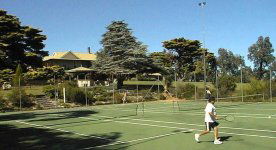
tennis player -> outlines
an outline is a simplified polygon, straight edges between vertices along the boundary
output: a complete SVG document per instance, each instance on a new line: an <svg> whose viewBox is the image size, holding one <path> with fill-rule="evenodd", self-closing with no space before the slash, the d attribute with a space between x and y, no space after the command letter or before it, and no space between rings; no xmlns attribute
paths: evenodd
<svg viewBox="0 0 276 150"><path fill-rule="evenodd" d="M207 86L206 88L206 92L205 90L206 94L205 97L206 99L210 99L211 95L211 92Z"/></svg>
<svg viewBox="0 0 276 150"><path fill-rule="evenodd" d="M195 134L195 140L198 142L200 142L199 139L200 136L207 134L213 129L214 131L214 135L215 141L214 139L214 144L222 144L222 143L218 138L218 127L219 123L217 122L216 121L217 117L216 113L216 109L214 105L215 101L215 99L214 97L210 97L208 100L208 102L205 109L205 120L206 130L205 130L199 134Z"/></svg>

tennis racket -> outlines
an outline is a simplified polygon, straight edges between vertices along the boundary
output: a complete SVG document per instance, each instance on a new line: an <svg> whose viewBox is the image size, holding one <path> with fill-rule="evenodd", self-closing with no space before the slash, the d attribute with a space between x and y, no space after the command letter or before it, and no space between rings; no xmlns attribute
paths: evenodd
<svg viewBox="0 0 276 150"><path fill-rule="evenodd" d="M235 120L235 117L232 115L225 115L227 116L223 116L221 119L231 122Z"/></svg>

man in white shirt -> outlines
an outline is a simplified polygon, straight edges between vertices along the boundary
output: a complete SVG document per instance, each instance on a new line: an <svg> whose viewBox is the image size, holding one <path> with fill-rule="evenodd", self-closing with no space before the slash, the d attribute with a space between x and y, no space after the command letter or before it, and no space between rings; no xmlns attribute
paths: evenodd
<svg viewBox="0 0 276 150"><path fill-rule="evenodd" d="M214 129L214 135L215 141L214 139L214 144L222 144L222 143L218 138L218 127L219 123L217 122L216 121L217 117L216 113L216 109L214 105L215 101L215 99L214 97L210 97L208 100L208 102L205 109L205 120L206 130L205 130L199 134L195 134L195 140L198 142L200 142L199 139L200 136L207 134L213 129Z"/></svg>

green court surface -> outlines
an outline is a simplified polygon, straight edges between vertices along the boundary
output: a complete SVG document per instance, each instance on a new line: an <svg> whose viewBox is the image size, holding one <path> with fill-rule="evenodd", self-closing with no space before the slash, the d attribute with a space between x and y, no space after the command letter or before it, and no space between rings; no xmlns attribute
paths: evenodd
<svg viewBox="0 0 276 150"><path fill-rule="evenodd" d="M207 102L194 102L190 101L180 102L157 101L137 104L128 104L106 105L75 108L39 111L5 113L1 113L0 118L0 128L1 138L0 149L80 149L125 150L193 150L227 150L240 149L249 150L276 150L276 103L228 103L226 102L216 103L217 115L225 115L229 114L234 115L235 120L231 122L220 120L219 131L219 135L224 144L218 145L213 145L213 133L200 137L201 143L196 143L194 139L194 134L201 131L205 128L204 121L204 108Z"/></svg>

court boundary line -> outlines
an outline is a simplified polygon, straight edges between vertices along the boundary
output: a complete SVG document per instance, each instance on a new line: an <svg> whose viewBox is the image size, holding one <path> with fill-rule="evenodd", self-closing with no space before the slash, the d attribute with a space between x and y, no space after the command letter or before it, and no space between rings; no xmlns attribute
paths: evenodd
<svg viewBox="0 0 276 150"><path fill-rule="evenodd" d="M133 142L146 140L160 137L163 137L170 134L159 135L155 136L136 139L128 141L122 141L118 140L118 141L100 137L95 136L91 136L84 134L76 132L69 131L61 129L53 128L42 125L30 123L25 122L20 120L16 120L16 122L23 124L25 124L38 127L40 128L44 128L56 130L64 132L71 133L83 136L97 138L104 140L113 141L116 143L106 144L87 148L85 149L89 149L99 147L103 147L115 145L120 144L130 143ZM155 127L166 128L182 130L188 130L185 132L192 131L203 131L198 129L192 128L184 128L172 126L163 126L152 124L137 123L133 122L125 121L120 121L112 119L106 119L108 120L119 123L130 124L148 126ZM246 134L227 132L219 132L225 134L229 134L241 136L257 137L261 138L265 138L276 139L276 137L266 136L251 134ZM86 117L76 117L79 118L92 120L92 118ZM181 132L176 132L178 133L171 133L170 135L176 134ZM130 119L128 118L123 118L126 119ZM107 117L106 115L105 117ZM151 119L150 121L152 121Z"/></svg>
<svg viewBox="0 0 276 150"><path fill-rule="evenodd" d="M153 120L143 119L139 119L124 117L124 119L136 120L140 121L149 122L154 122L158 123L173 124L185 125L194 126L198 126L205 127L205 125L195 124L184 122L175 122L167 121ZM249 128L242 128L226 127L219 127L222 129L228 129L239 130L252 131L261 132L276 133L276 130L264 130ZM107 116L98 115L96 116L105 117L109 117Z"/></svg>
<svg viewBox="0 0 276 150"><path fill-rule="evenodd" d="M192 128L184 128L172 126L163 126L152 124L137 123L133 122L121 121L116 120L112 119L114 120L111 119L113 122L126 123L138 125L144 125L156 127L161 127L165 128L178 129L192 131L201 131L203 130ZM239 135L243 135L256 137L260 137L275 138L276 140L276 137L266 136L259 135L249 134L241 134L237 133L225 132L219 132L222 133L228 134ZM84 119L90 119L92 118L86 117L81 117Z"/></svg>
<svg viewBox="0 0 276 150"><path fill-rule="evenodd" d="M121 144L134 143L132 142L144 141L146 140L159 138L173 135L181 133L186 133L184 132L178 131L180 132L171 133L163 134L149 137L141 138L128 141L124 142L126 143L121 143L117 142L109 144L102 145L91 147L83 148L86 149L100 148L102 147L111 146Z"/></svg>
<svg viewBox="0 0 276 150"><path fill-rule="evenodd" d="M88 135L81 133L70 131L57 128L48 127L43 125L30 123L23 121L19 120L15 120L15 122L22 124L26 124L30 126L33 126L44 129L48 129L60 131L67 133L71 133L82 136L95 138L103 140L119 142L125 142L123 141L110 139L108 138L99 137L99 136Z"/></svg>
<svg viewBox="0 0 276 150"><path fill-rule="evenodd" d="M158 111L152 110L154 111L148 111L151 109L144 109L144 113L148 112L153 113L158 113L173 114L182 114L195 115L199 116L200 115L204 115L204 113L202 112L187 112L175 111L171 110L165 111ZM219 113L223 115L226 114L233 114L235 115L235 117L242 118L248 118L263 119L276 119L276 118L269 118L268 116L276 116L273 114L274 115L269 114L265 114L268 115L265 117L255 117L252 115L244 113L245 114L247 115L236 115L235 114L238 114L236 113ZM109 109L107 110L112 110L127 111L134 111L131 109L121 109L111 108L113 109ZM101 109L104 110L106 109Z"/></svg>

